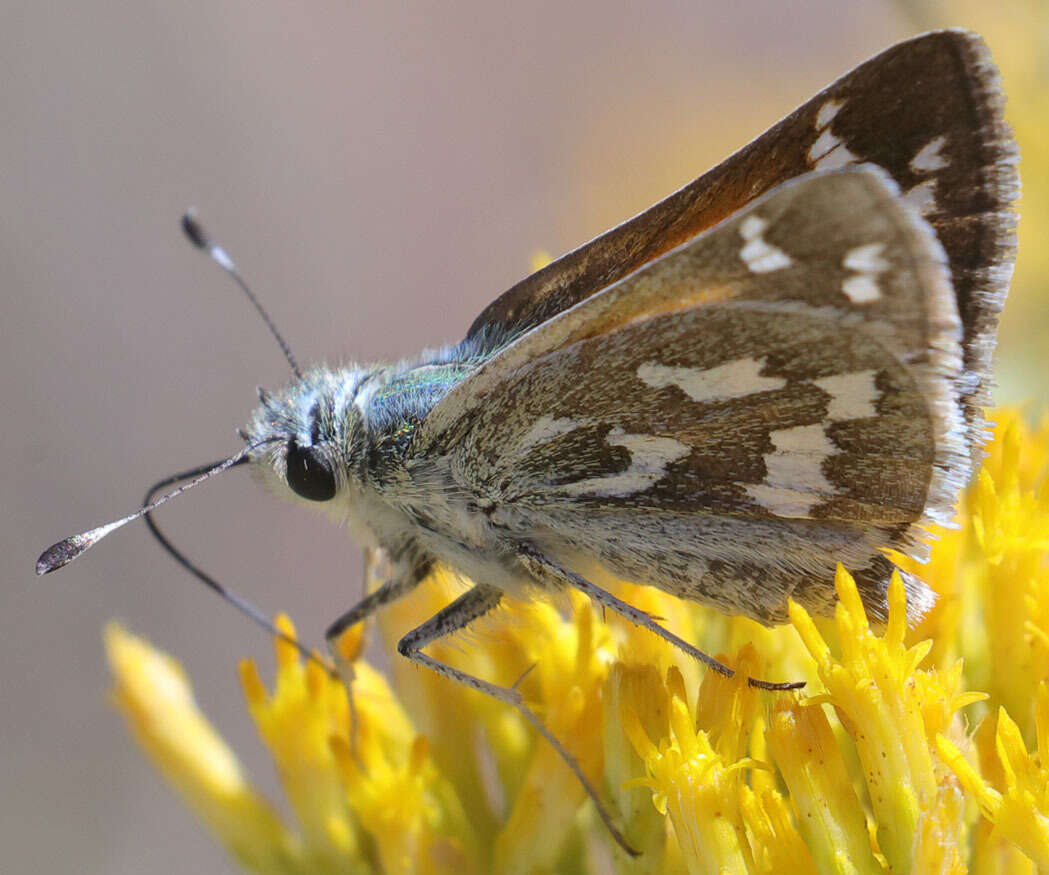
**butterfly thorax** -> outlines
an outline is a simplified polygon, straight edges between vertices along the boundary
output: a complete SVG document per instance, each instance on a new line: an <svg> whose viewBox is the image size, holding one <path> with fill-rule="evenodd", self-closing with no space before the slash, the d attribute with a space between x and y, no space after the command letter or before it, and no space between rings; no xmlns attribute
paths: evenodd
<svg viewBox="0 0 1049 875"><path fill-rule="evenodd" d="M399 553L408 548L443 560L450 565L500 577L502 538L483 509L456 484L445 455L417 455L413 438L434 405L457 383L476 368L480 359L461 347L442 350L419 361L332 369L317 367L276 393L262 392L245 437L251 444L264 442L252 456L253 468L264 485L286 498L322 508L339 523L344 523L361 546L379 546Z"/></svg>

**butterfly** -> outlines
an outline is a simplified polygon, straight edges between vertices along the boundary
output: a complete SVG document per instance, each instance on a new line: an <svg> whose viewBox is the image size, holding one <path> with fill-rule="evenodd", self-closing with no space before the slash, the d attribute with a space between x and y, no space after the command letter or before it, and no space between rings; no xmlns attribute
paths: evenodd
<svg viewBox="0 0 1049 875"><path fill-rule="evenodd" d="M407 362L301 370L282 342L296 378L282 390L264 393L243 435L248 446L218 467L248 464L271 491L310 506L323 506L390 567L386 581L332 624L326 636L338 663L338 637L388 603L407 596L438 565L473 582L461 596L399 641L398 652L420 665L500 699L520 711L556 748L583 783L615 838L628 846L575 761L515 690L501 687L428 656L425 646L494 610L508 592L533 596L574 589L722 671L730 671L610 592L602 580L627 579L767 624L784 622L790 598L817 615L833 609L836 563L851 570L870 618L885 619L893 552L923 558L928 523L950 523L957 496L981 456L997 318L1006 297L1014 250L1015 146L1004 120L997 72L979 36L947 29L900 42L849 72L722 163L656 205L548 265L501 295L476 318L462 341ZM40 573L62 566L124 520L52 546L40 559ZM930 608L934 596L919 577L902 572L911 620ZM232 263L191 218L186 232L231 272ZM213 472L198 469L160 485ZM792 686L751 680L769 689Z"/></svg>

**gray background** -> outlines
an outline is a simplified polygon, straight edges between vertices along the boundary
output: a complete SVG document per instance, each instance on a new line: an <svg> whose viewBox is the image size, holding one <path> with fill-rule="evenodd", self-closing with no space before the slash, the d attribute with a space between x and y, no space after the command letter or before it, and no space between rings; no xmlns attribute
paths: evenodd
<svg viewBox="0 0 1049 875"><path fill-rule="evenodd" d="M195 203L264 299L301 360L398 357L459 336L489 299L526 273L533 251L563 252L646 206L696 175L867 55L922 28L891 5L834 2L450 3L100 2L0 2L0 258L2 262L2 479L0 645L0 851L6 873L228 871L224 857L143 761L108 704L100 629L115 616L183 660L204 708L269 792L276 786L241 702L235 660L254 654L269 672L268 640L180 572L137 525L124 531L60 574L37 582L31 566L40 549L60 537L129 513L153 479L235 450L257 384L278 385L289 376L278 350L228 281L180 239L175 222L185 206ZM359 554L329 523L263 497L239 471L199 489L163 512L170 534L208 569L270 611L288 609L310 641L360 592Z"/></svg>

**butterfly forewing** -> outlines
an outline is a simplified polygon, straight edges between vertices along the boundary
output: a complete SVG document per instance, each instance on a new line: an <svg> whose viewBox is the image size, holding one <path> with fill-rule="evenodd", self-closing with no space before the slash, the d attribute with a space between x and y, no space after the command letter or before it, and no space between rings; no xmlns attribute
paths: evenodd
<svg viewBox="0 0 1049 875"><path fill-rule="evenodd" d="M875 163L897 183L904 199L920 210L935 230L949 261L956 304L963 323L963 359L970 378L957 389L970 430L969 443L977 447L982 420L976 406L985 403L994 332L1008 283L1013 242L1011 203L1016 193L1015 146L1001 117L1002 101L997 74L980 37L967 31L951 30L930 33L896 45L854 69L727 160L650 209L565 256L513 287L489 306L470 327L469 339L491 338L496 345L551 318L730 215L755 198L797 175L862 163Z"/></svg>

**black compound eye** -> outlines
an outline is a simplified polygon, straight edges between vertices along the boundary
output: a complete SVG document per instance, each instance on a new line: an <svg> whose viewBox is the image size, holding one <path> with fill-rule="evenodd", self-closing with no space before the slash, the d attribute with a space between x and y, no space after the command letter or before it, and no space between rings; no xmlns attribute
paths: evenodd
<svg viewBox="0 0 1049 875"><path fill-rule="evenodd" d="M314 446L300 447L293 438L288 444L286 460L286 475L288 484L295 493L308 500L321 502L332 499L336 493L336 483L334 473L327 462Z"/></svg>

